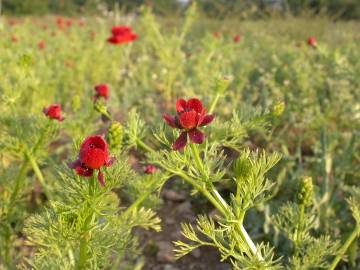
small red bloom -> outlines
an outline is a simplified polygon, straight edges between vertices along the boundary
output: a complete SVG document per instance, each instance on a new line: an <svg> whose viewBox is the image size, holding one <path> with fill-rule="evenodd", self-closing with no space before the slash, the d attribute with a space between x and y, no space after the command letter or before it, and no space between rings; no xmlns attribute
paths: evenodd
<svg viewBox="0 0 360 270"><path fill-rule="evenodd" d="M48 107L49 108L45 108L44 107L43 112L49 119L54 119L59 121L63 121L65 119L62 116L61 105L57 104L53 104Z"/></svg>
<svg viewBox="0 0 360 270"><path fill-rule="evenodd" d="M235 35L233 39L235 43L239 43L241 40L241 36L240 35L236 35L236 37Z"/></svg>
<svg viewBox="0 0 360 270"><path fill-rule="evenodd" d="M213 32L213 36L217 39L219 39L221 37L221 33L219 32Z"/></svg>
<svg viewBox="0 0 360 270"><path fill-rule="evenodd" d="M147 165L144 170L144 173L147 174L154 174L157 170L157 168L155 166L151 165Z"/></svg>
<svg viewBox="0 0 360 270"><path fill-rule="evenodd" d="M17 38L14 34L11 38L12 42L15 43L19 40Z"/></svg>
<svg viewBox="0 0 360 270"><path fill-rule="evenodd" d="M76 171L77 174L84 177L92 177L94 170L98 170L98 180L101 186L105 186L104 176L100 169L103 167L107 167L111 166L114 160L110 158L109 153L108 146L106 142L102 136L95 135L97 136L92 136L85 139L81 146L78 159L74 162L70 163L68 166Z"/></svg>
<svg viewBox="0 0 360 270"><path fill-rule="evenodd" d="M109 94L110 90L108 86L109 85L103 84L102 84L95 86L94 90L95 88L96 94L94 96L94 100L96 100L101 97L105 99L106 101L109 97Z"/></svg>
<svg viewBox="0 0 360 270"><path fill-rule="evenodd" d="M131 28L126 26L117 26L112 28L112 35L107 41L112 44L117 45L125 43L133 42L133 41L137 40L138 36L134 33L133 33Z"/></svg>
<svg viewBox="0 0 360 270"><path fill-rule="evenodd" d="M43 41L40 41L38 45L39 49L41 50L45 49L46 45L47 44Z"/></svg>
<svg viewBox="0 0 360 270"><path fill-rule="evenodd" d="M184 130L180 135L173 145L173 150L179 150L183 149L186 145L188 136L193 143L200 144L204 142L205 136L198 128L209 124L214 120L214 115L206 115L206 110L203 108L202 103L199 99L194 98L187 101L183 99L179 99L176 104L177 115L173 117L167 114L163 114L163 118L170 127Z"/></svg>
<svg viewBox="0 0 360 270"><path fill-rule="evenodd" d="M62 17L58 17L56 20L56 25L57 23L58 28L63 28L65 22L63 18Z"/></svg>
<svg viewBox="0 0 360 270"><path fill-rule="evenodd" d="M73 23L74 22L70 19L69 18L66 22L67 27L71 27Z"/></svg>
<svg viewBox="0 0 360 270"><path fill-rule="evenodd" d="M315 47L313 48L317 47L317 40L313 37L309 37L307 41L307 44L311 47Z"/></svg>

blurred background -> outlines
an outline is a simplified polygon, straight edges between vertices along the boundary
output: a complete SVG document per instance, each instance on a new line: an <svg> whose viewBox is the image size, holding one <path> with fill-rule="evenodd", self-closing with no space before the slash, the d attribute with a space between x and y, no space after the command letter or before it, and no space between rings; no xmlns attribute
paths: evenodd
<svg viewBox="0 0 360 270"><path fill-rule="evenodd" d="M197 0L200 12L205 16L221 18L222 19L229 16L241 19L258 19L270 17L295 16L327 16L335 20L351 20L360 18L360 0ZM2 0L2 13L10 15L39 15L51 13L68 15L85 14L96 14L98 11L119 9L124 12L136 12L139 6L144 5L151 5L157 14L166 15L173 15L182 11L192 0L156 0L152 1L148 0Z"/></svg>

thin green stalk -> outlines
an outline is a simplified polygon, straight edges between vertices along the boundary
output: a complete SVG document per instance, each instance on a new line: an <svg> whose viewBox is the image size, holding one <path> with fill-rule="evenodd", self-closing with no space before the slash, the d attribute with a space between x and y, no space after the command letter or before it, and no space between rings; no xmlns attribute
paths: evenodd
<svg viewBox="0 0 360 270"><path fill-rule="evenodd" d="M240 235L243 240L247 245L251 252L255 255L261 260L263 260L262 256L261 255L258 251L256 247L256 246L252 240L241 222L241 224L237 222L236 227L237 231ZM211 185L211 191L214 196L215 196L226 213L225 216L231 216L232 214L230 209L229 211L229 207L225 200L221 196L213 185Z"/></svg>
<svg viewBox="0 0 360 270"><path fill-rule="evenodd" d="M215 208L225 217L230 215L229 209L227 204L225 201L217 191L213 185L212 188L211 193L206 189L198 184L192 179L182 172L172 170L161 164L157 164L162 168L180 177L191 185L206 197ZM261 260L263 260L262 256L259 253L254 243L243 226L242 224L238 224L237 227L238 232L246 243L253 254L257 256ZM138 144L145 150L150 149L152 153L154 150L147 146L143 141L137 140ZM202 164L196 148L195 147L196 154L194 154L195 158L200 164L197 165L201 168Z"/></svg>
<svg viewBox="0 0 360 270"><path fill-rule="evenodd" d="M303 229L304 217L305 211L305 207L302 203L300 206L300 210L299 223L297 225L296 237L295 244L295 255L298 256L300 251L300 246L301 238L300 240L301 233Z"/></svg>
<svg viewBox="0 0 360 270"><path fill-rule="evenodd" d="M155 152L155 150L153 149L142 141L143 140L137 139L136 140L137 145L143 149L144 150L151 153Z"/></svg>
<svg viewBox="0 0 360 270"><path fill-rule="evenodd" d="M336 268L336 267L343 257L346 252L350 246L356 239L359 236L360 232L360 225L357 224L355 228L351 234L349 236L345 242L340 249L338 254L333 261L329 269L330 270L335 270Z"/></svg>
<svg viewBox="0 0 360 270"><path fill-rule="evenodd" d="M135 209L149 196L150 196L153 191L154 190L149 190L146 192L134 202L132 203L130 207L128 207L126 211L125 210L124 215L126 215L130 213ZM157 180L156 177L154 177L149 185L150 186L152 186L154 182L158 181Z"/></svg>
<svg viewBox="0 0 360 270"><path fill-rule="evenodd" d="M190 143L190 145L193 155L195 159L195 162L203 177L206 177L204 169L201 158L200 157L197 146L193 143Z"/></svg>
<svg viewBox="0 0 360 270"><path fill-rule="evenodd" d="M25 176L30 160L28 159L29 153L26 148L25 150L24 148L24 159L23 163L15 180L15 186L13 191L10 197L10 201L9 212L9 214L11 210L18 194L20 187L21 186ZM35 154L43 141L45 137L45 135L51 124L50 120L46 126L44 131L41 135L38 140L35 144L31 151L31 156Z"/></svg>
<svg viewBox="0 0 360 270"><path fill-rule="evenodd" d="M48 199L51 199L51 196L47 188L47 186L45 182L45 180L41 171L36 161L32 155L28 152L26 150L25 154L29 162L32 167L32 168L40 183L44 191L44 192Z"/></svg>
<svg viewBox="0 0 360 270"><path fill-rule="evenodd" d="M88 228L93 215L93 212L91 211L84 222L82 232L83 230L83 235L81 236L79 248L79 260L77 264L77 268L78 270L82 270L86 269L86 266L88 258L88 242L90 238ZM90 197L94 196L95 190L95 184L96 180L94 176L89 180L88 192ZM89 209L93 209L92 208L89 202L88 205Z"/></svg>
<svg viewBox="0 0 360 270"><path fill-rule="evenodd" d="M221 96L219 93L217 93L211 105L208 113L210 114L214 113L212 112L214 111L219 99Z"/></svg>
<svg viewBox="0 0 360 270"><path fill-rule="evenodd" d="M10 197L10 209L13 207L11 207L15 202L16 198L23 180L26 173L26 172L28 165L29 161L25 159L23 163L15 180L15 186L13 191Z"/></svg>

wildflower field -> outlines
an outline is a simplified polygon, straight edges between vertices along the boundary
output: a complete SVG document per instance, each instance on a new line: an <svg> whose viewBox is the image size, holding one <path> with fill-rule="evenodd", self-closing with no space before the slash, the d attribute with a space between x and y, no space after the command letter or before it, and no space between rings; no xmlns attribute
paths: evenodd
<svg viewBox="0 0 360 270"><path fill-rule="evenodd" d="M54 16L34 17L0 17L0 40L0 269L81 269L162 270L289 269L293 270L322 269L360 269L359 233L360 227L360 22L333 22L325 18L246 21L206 19L201 17L193 4L182 17L165 19L154 15L148 7L131 16L66 18Z"/></svg>

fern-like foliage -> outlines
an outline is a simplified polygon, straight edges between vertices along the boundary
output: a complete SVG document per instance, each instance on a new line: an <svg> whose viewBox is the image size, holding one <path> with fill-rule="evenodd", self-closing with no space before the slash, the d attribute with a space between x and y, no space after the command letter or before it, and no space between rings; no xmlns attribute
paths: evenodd
<svg viewBox="0 0 360 270"><path fill-rule="evenodd" d="M80 258L84 252L88 259L83 267L87 269L99 269L110 268L114 269L125 262L132 263L139 251L136 238L132 233L133 228L140 227L147 229L160 230L159 224L160 220L152 210L143 208L134 208L130 211L119 211L120 202L117 195L111 191L115 189L121 188L126 181L131 181L134 174L128 167L125 161L117 160L116 164L105 172L106 186L100 187L95 178L89 179L84 179L67 170L61 170L59 180L61 186L59 200L49 202L49 206L40 214L33 215L26 222L25 231L28 245L36 247L36 255L27 262L33 269L73 269L78 266ZM82 247L84 242L86 246Z"/></svg>

